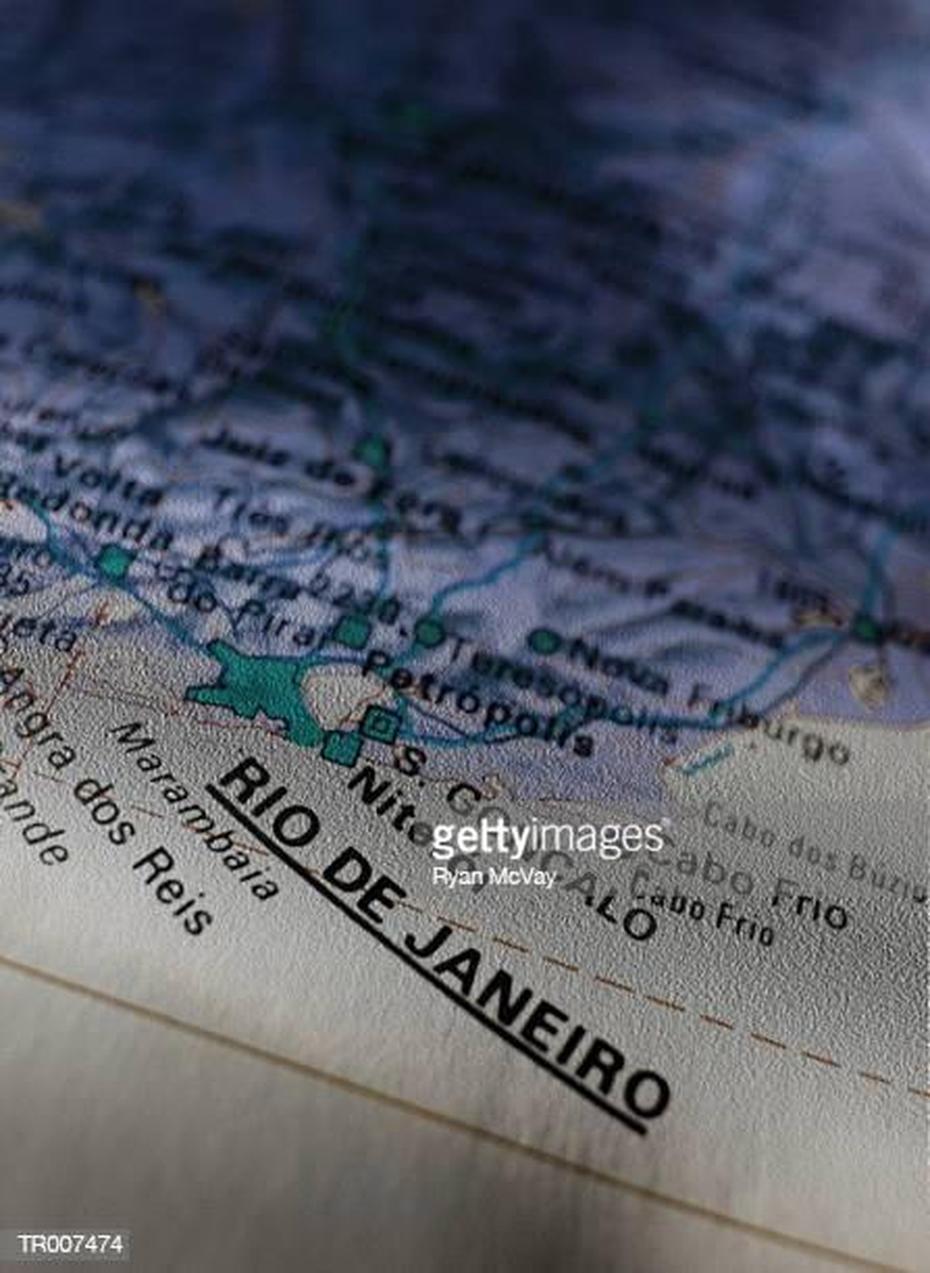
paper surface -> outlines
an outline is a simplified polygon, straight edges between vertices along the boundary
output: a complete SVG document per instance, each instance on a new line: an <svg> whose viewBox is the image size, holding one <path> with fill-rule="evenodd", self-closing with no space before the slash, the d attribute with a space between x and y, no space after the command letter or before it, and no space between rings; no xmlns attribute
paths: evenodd
<svg viewBox="0 0 930 1273"><path fill-rule="evenodd" d="M0 1254L23 1228L131 1231L131 1263L143 1270L625 1272L927 1267L928 1031L927 849L930 842L930 217L930 24L924 4L597 4L488 0L459 5L166 0L154 6L39 0L4 11L0 85Z"/></svg>
<svg viewBox="0 0 930 1273"><path fill-rule="evenodd" d="M675 848L594 867L602 883L575 889L449 888L433 884L430 852L400 841L334 766L311 762L260 728L233 730L219 739L200 710L159 711L92 691L96 653L92 644L53 706L56 730L77 742L75 759L57 772L27 745L4 767L73 853L68 863L46 865L7 828L3 894L4 956L15 962L342 1080L689 1207L849 1256L917 1268L925 1239L923 1183L926 1125L921 988L925 982L924 910L902 888L920 885L920 811L927 735L848 727L840 733L852 760L820 791L773 741L739 740L728 765L686 776L677 764L667 778ZM268 811L266 838L314 873L307 880L234 822L241 783L224 781L246 759L266 767L294 807L313 810L321 826L310 847L290 848L276 839ZM281 893L261 903L191 829L180 832L153 776L166 767L220 825L232 825ZM578 1078L578 1060L546 1070L576 1024L624 1055L604 1109L599 1067ZM527 990L565 1015L522 1034L531 1006L501 1035L502 999L486 998L482 1020L467 1011L501 969L510 975L510 999ZM215 914L206 941L188 932L154 890L175 876ZM364 863L399 886L393 905L363 899ZM129 848L110 843L107 799L137 829ZM65 661L29 660L35 689L52 689ZM176 866L149 885L144 861L168 841ZM421 814L439 820L450 783L419 793ZM287 1155L307 1153L306 1133L295 1124L278 1148ZM183 1129L168 1092L149 1116ZM325 1145L322 1170L352 1180ZM658 1079L636 1075L658 1075L671 1093L667 1109L657 1115ZM901 881L892 892L874 887L872 870ZM4 755L13 757L17 741L7 712ZM546 816L543 801L514 813ZM572 811L576 822L605 813ZM156 755L162 769L139 767Z"/></svg>

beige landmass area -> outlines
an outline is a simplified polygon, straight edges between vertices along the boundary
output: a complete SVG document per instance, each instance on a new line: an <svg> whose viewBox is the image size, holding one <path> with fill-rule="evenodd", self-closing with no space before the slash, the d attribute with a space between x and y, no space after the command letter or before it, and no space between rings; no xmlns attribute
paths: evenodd
<svg viewBox="0 0 930 1273"><path fill-rule="evenodd" d="M184 702L182 688L210 670L151 649L125 648L104 630L75 657L15 649L42 704L76 754L71 764L56 770L48 749L18 737L13 712L0 712L4 768L48 821L62 828L71 857L62 865L46 865L4 824L0 913L5 959L185 1025L517 1144L727 1223L785 1237L795 1248L918 1269L926 1250L926 906L871 881L873 867L925 885L929 732L796 720L797 732L827 735L849 754L845 763L809 759L798 746L751 732L727 739L733 750L717 764L686 772L709 748L668 767L667 785L673 844L661 854L578 868L595 882L554 888L441 889L433 886L430 857L346 787L351 774L262 726ZM109 730L137 719L172 772L222 826L230 822L204 791L245 757L253 757L319 817L321 832L300 854L307 872L319 872L351 846L407 892L389 921L420 943L448 923L456 950L477 950L485 970L501 968L623 1051L628 1069L654 1069L670 1083L672 1103L642 1138L627 1131L452 1004L247 835L237 837L280 892L262 902L179 819ZM186 893L201 893L214 921L196 937L156 898L132 863L161 846L171 853ZM497 799L516 819L633 820L647 812L616 802L593 806ZM136 830L131 846L114 844L73 793L88 776L102 783ZM424 821L450 821L449 782L417 786L404 786ZM770 947L713 921L723 901L775 933ZM849 920L841 930L790 908L799 895L844 908ZM631 939L621 920L630 907L651 907L659 923L646 943ZM705 905L701 921L671 911L674 893ZM778 907L770 902L780 878L793 885ZM400 775L387 766L376 776L397 784Z"/></svg>

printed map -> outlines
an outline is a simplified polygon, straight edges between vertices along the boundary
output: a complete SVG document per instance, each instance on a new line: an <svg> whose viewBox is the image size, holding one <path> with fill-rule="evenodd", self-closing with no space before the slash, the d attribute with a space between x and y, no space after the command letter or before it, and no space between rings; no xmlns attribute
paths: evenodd
<svg viewBox="0 0 930 1273"><path fill-rule="evenodd" d="M926 1245L928 775L930 772L930 27L921 6L207 4L206 0L135 9L102 2L7 4L0 74L0 953L7 976L45 977L321 1072L655 1196L759 1245L735 1258L746 1268L817 1268L836 1259L920 1268ZM658 859L562 863L552 888L442 888L429 858L434 825L503 810L511 820L639 820L670 827L669 847ZM482 978L500 969L601 1040L618 1040L632 1074L623 1099L574 1069L569 1083L537 1029L510 1047L469 1017L479 1014L478 953L432 974L431 989L378 943L424 949L438 923L452 944L480 952ZM406 900L356 929L340 909L382 871ZM628 1268L685 1268L691 1236L655 1262L642 1246ZM263 804L236 793L235 766L258 765ZM654 1118L646 1137L606 1118ZM210 1247L197 1267L237 1267Z"/></svg>

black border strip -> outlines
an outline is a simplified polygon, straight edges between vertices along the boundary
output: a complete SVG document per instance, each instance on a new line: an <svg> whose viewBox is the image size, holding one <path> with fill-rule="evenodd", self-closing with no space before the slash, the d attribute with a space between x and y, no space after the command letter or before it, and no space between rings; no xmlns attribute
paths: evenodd
<svg viewBox="0 0 930 1273"><path fill-rule="evenodd" d="M302 864L283 849L264 831L258 827L220 791L211 784L205 784L205 790L224 810L289 868L366 932L394 954L453 1002L508 1044L602 1111L624 1124L639 1135L646 1135L647 1129L643 1124L615 1107L553 1064L489 1018L469 1001L461 997L448 986L424 968L422 964L401 947L396 945L354 909L333 893Z"/></svg>

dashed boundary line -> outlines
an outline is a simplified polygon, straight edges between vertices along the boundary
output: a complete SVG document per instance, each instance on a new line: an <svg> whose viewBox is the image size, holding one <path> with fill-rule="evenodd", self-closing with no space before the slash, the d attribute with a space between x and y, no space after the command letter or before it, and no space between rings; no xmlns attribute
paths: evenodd
<svg viewBox="0 0 930 1273"><path fill-rule="evenodd" d="M431 914L426 908L409 902L398 902L399 906L513 951L536 958L569 974L587 978L612 991L634 997L660 1010L691 1016L710 1028L736 1033L759 1047L784 1053L824 1069L843 1070L855 1077L876 1086L883 1086L901 1092L903 1084L872 1070L860 1069L824 1053L795 1045L754 1029L748 1029L731 1020L716 1014L698 1009L672 998L644 991L630 984L599 972L593 972L562 958L536 951L510 937L485 932L471 924L467 924L440 913ZM930 1101L930 1090L909 1084L904 1090L910 1095Z"/></svg>
<svg viewBox="0 0 930 1273"><path fill-rule="evenodd" d="M428 910L411 902L398 902L399 906L513 951L539 959L571 975L580 975L614 991L635 997L659 1009L693 1017L708 1027L736 1032L756 1045L789 1054L825 1069L843 1070L874 1086L884 1086L900 1091L903 1084L874 1071L856 1068L831 1056L788 1043L756 1030L748 1030L737 1023L715 1014L694 1008L670 998L641 990L600 973L593 972L557 956L536 951L510 937L488 933L474 926ZM80 659L79 655L70 659L62 679L53 691L53 700L57 701L73 674ZM904 1089L910 1095L923 1100L930 1100L930 1089L908 1084ZM18 760L0 759L0 766L18 770L26 758L25 752ZM215 724L199 719L196 724ZM36 774L41 777L52 779L52 775ZM109 695L95 695L91 691L91 696L105 698ZM85 687L78 693L89 693Z"/></svg>

